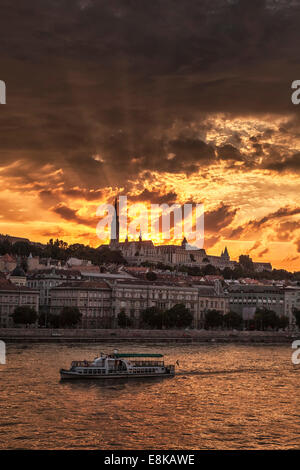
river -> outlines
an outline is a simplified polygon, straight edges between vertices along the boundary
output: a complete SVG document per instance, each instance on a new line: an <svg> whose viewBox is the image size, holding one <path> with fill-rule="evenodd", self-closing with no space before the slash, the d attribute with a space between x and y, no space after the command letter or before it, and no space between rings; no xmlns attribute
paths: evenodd
<svg viewBox="0 0 300 470"><path fill-rule="evenodd" d="M7 344L7 365L0 365L0 449L144 449L149 450L174 449L285 449L300 448L300 402L299 398L300 368L291 363L292 348L287 345L270 345L202 344L182 345L176 344L136 345L114 343L102 345L90 344ZM69 367L71 361L78 359L93 359L100 351L111 352L115 347L121 352L162 352L168 364L180 360L175 378L84 382L60 382L59 371L60 367Z"/></svg>

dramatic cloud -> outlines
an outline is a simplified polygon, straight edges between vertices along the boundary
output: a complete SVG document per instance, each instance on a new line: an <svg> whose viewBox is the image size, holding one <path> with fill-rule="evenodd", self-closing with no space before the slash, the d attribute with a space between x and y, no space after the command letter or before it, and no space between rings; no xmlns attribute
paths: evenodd
<svg viewBox="0 0 300 470"><path fill-rule="evenodd" d="M43 241L52 230L50 224L69 241L86 240L84 225L91 228L89 241L95 244L95 211L99 202L110 201L118 194L126 194L134 202L204 202L206 211L207 246L217 253L227 244L236 258L242 252L248 252L255 242L260 242L260 247L252 251L255 256L264 250L267 243L288 242L284 249L290 254L280 257L277 245L267 253L280 267L287 258L294 259L298 227L278 228L279 221L296 222L297 213L276 214L278 207L297 207L300 145L300 108L291 104L291 82L299 77L298 56L300 10L298 1L250 0L193 0L177 2L170 0L142 1L69 0L19 1L2 0L0 20L1 52L1 78L7 84L7 105L0 107L0 199L3 203L0 230L23 235L25 222L27 235ZM290 266L297 267L297 261L291 261Z"/></svg>
<svg viewBox="0 0 300 470"><path fill-rule="evenodd" d="M62 204L60 204L52 209L55 213L59 215L65 220L78 223L79 224L94 227L97 222L96 218L92 219L87 219L82 217L78 215L78 211L72 209Z"/></svg>
<svg viewBox="0 0 300 470"><path fill-rule="evenodd" d="M205 216L205 231L217 233L222 229L228 226L233 220L236 214L237 209L233 209L223 204L219 204L221 205L216 209L206 213Z"/></svg>

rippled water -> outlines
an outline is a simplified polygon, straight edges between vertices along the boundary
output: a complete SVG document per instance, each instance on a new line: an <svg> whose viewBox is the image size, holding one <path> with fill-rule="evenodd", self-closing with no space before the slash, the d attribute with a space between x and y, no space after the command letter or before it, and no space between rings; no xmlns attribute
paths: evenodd
<svg viewBox="0 0 300 470"><path fill-rule="evenodd" d="M0 366L0 448L15 449L238 449L269 449L300 448L300 417L299 398L300 368L291 364L291 348L287 346L201 345L114 345L62 345L58 344L8 345L7 366ZM102 349L110 353L116 346L120 352L163 352L166 356L166 362L179 360L178 374L175 378L118 381L74 382L59 382L59 367L67 367L73 359L93 359Z"/></svg>

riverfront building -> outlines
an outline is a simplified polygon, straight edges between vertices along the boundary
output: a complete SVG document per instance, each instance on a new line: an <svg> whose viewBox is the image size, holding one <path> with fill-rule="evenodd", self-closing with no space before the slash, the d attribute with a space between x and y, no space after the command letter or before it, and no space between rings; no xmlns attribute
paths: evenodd
<svg viewBox="0 0 300 470"><path fill-rule="evenodd" d="M160 281L152 282L140 279L108 279L100 281L90 281L62 284L51 289L51 313L59 314L64 306L76 306L82 314L82 328L109 328L118 326L118 315L122 310L129 317L134 327L139 327L142 310L151 307L156 307L162 310L166 310L178 304L182 304L191 311L194 319L193 327L201 329L204 325L204 318L206 311L216 309L225 314L228 310L228 301L220 285L216 286L204 286L180 282L175 283Z"/></svg>
<svg viewBox="0 0 300 470"><path fill-rule="evenodd" d="M255 285L239 285L230 286L229 291L229 304L230 310L241 314L244 320L248 320L253 318L257 308L266 308L275 312L279 316L285 315L284 301L285 297L285 293L283 288L275 286Z"/></svg>
<svg viewBox="0 0 300 470"><path fill-rule="evenodd" d="M285 314L289 319L290 326L291 325L295 325L296 321L294 316L293 314L294 310L300 310L300 286L290 286L285 289L285 295L284 299L285 309Z"/></svg>
<svg viewBox="0 0 300 470"><path fill-rule="evenodd" d="M58 285L51 289L51 313L59 315L63 308L64 307L77 307L82 315L82 328L108 328L112 326L112 311L111 307L112 295L112 288L104 281L85 281L83 282L74 282Z"/></svg>
<svg viewBox="0 0 300 470"><path fill-rule="evenodd" d="M50 291L55 287L68 281L78 281L82 280L81 273L74 270L65 270L57 268L51 268L49 269L38 270L28 274L27 282L27 286L31 288L39 291L40 295L39 300L40 306L40 310L45 312L49 312L50 308Z"/></svg>
<svg viewBox="0 0 300 470"><path fill-rule="evenodd" d="M16 307L21 306L27 305L31 307L38 313L39 311L39 294L38 290L34 290L24 286L18 286L9 281L10 280L0 279L0 327L13 327L13 322L12 315Z"/></svg>

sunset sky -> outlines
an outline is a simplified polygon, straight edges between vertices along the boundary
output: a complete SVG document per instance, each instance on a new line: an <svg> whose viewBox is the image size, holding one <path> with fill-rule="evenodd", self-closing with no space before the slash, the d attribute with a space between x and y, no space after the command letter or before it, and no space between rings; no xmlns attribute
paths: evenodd
<svg viewBox="0 0 300 470"><path fill-rule="evenodd" d="M209 254L219 254L227 246L232 259L247 253L256 261L271 261L274 267L300 271L300 211L299 188L300 154L300 107L291 103L291 82L300 78L300 1L216 0L104 0L1 0L0 29L0 79L7 83L7 105L0 105L0 233L25 237L45 243L49 238L61 238L70 243L78 242L98 246L96 208L102 202L112 202L117 194L127 194L129 202L203 203L205 207L205 247Z"/></svg>

